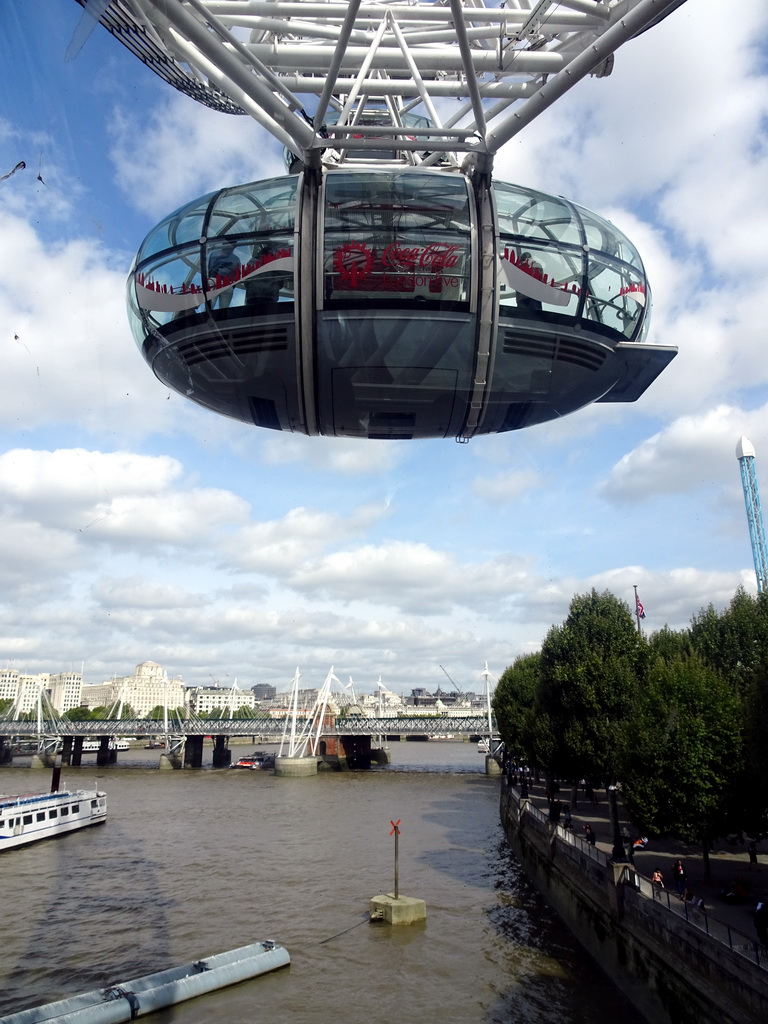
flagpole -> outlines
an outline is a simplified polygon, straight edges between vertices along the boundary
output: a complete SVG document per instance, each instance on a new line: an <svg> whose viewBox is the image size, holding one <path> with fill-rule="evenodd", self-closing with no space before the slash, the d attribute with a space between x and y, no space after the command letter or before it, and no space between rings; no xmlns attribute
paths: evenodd
<svg viewBox="0 0 768 1024"><path fill-rule="evenodd" d="M634 592L635 598L635 614L637 627L637 631L641 636L640 613L640 608L637 590L637 585L633 585Z"/></svg>

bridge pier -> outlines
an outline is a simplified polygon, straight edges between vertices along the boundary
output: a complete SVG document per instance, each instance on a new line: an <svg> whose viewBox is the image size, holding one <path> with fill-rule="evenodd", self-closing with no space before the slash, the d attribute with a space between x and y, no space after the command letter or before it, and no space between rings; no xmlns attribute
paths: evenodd
<svg viewBox="0 0 768 1024"><path fill-rule="evenodd" d="M371 747L371 762L381 765L386 765L391 763L391 758L389 748L386 744L384 744L378 747Z"/></svg>
<svg viewBox="0 0 768 1024"><path fill-rule="evenodd" d="M229 737L224 735L216 735L214 739L213 759L212 768L226 768L230 766L232 758L231 751L228 745Z"/></svg>
<svg viewBox="0 0 768 1024"><path fill-rule="evenodd" d="M203 753L204 737L201 735L185 736L184 753L184 768L202 768L203 760Z"/></svg>
<svg viewBox="0 0 768 1024"><path fill-rule="evenodd" d="M40 751L32 755L30 766L32 768L52 768L55 766L56 758L56 754L51 754L45 751Z"/></svg>
<svg viewBox="0 0 768 1024"><path fill-rule="evenodd" d="M74 743L71 752L71 762L71 766L76 767L80 767L82 762L82 752L84 737L82 736L74 736Z"/></svg>
<svg viewBox="0 0 768 1024"><path fill-rule="evenodd" d="M117 763L117 750L110 747L110 736L99 736L100 746L96 756L96 762L98 767L104 767Z"/></svg>
<svg viewBox="0 0 768 1024"><path fill-rule="evenodd" d="M70 766L72 757L73 737L71 736L65 736L62 739L61 765Z"/></svg>
<svg viewBox="0 0 768 1024"><path fill-rule="evenodd" d="M275 773L276 777L309 777L317 774L317 764L318 760L316 756L306 757L281 757L277 756L275 760Z"/></svg>
<svg viewBox="0 0 768 1024"><path fill-rule="evenodd" d="M0 736L0 765L11 764L13 759L13 754L11 746L6 736Z"/></svg>
<svg viewBox="0 0 768 1024"><path fill-rule="evenodd" d="M361 769L370 769L372 760L371 743L371 735L349 735L337 736L333 735L324 737L320 742L318 750L318 755L325 764L336 770Z"/></svg>

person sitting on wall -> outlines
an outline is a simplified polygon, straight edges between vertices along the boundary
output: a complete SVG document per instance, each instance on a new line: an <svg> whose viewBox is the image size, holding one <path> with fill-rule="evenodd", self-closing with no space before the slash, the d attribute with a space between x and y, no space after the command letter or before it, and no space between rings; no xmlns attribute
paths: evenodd
<svg viewBox="0 0 768 1024"><path fill-rule="evenodd" d="M682 901L703 911L706 909L702 898L695 896L690 888L686 887L682 897Z"/></svg>
<svg viewBox="0 0 768 1024"><path fill-rule="evenodd" d="M730 904L738 904L742 903L746 900L748 893L748 888L745 882L739 878L735 878L720 894L723 901Z"/></svg>
<svg viewBox="0 0 768 1024"><path fill-rule="evenodd" d="M632 846L632 850L633 854L637 852L645 850L647 846L649 841L647 837L639 837L633 841Z"/></svg>

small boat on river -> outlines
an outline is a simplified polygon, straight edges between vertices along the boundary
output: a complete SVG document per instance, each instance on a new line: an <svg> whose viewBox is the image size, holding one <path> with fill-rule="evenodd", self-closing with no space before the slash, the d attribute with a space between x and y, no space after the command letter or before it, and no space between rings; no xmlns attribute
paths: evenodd
<svg viewBox="0 0 768 1024"><path fill-rule="evenodd" d="M0 852L64 834L92 825L101 824L106 820L107 808L106 793L96 790L61 791L15 796L0 796Z"/></svg>
<svg viewBox="0 0 768 1024"><path fill-rule="evenodd" d="M261 770L267 770L275 768L275 754L261 751L257 751L250 755L243 756L229 766L232 769Z"/></svg>

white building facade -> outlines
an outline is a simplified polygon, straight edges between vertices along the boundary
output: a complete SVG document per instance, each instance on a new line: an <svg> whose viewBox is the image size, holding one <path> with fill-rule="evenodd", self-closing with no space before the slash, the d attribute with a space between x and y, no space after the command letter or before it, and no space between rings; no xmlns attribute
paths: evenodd
<svg viewBox="0 0 768 1024"><path fill-rule="evenodd" d="M132 708L137 718L145 718L156 706L166 706L172 710L185 706L185 689L180 677L169 678L164 668L156 662L147 661L137 665L134 675L118 677L98 685L82 687L82 703L90 709L97 707L118 705L120 701Z"/></svg>

